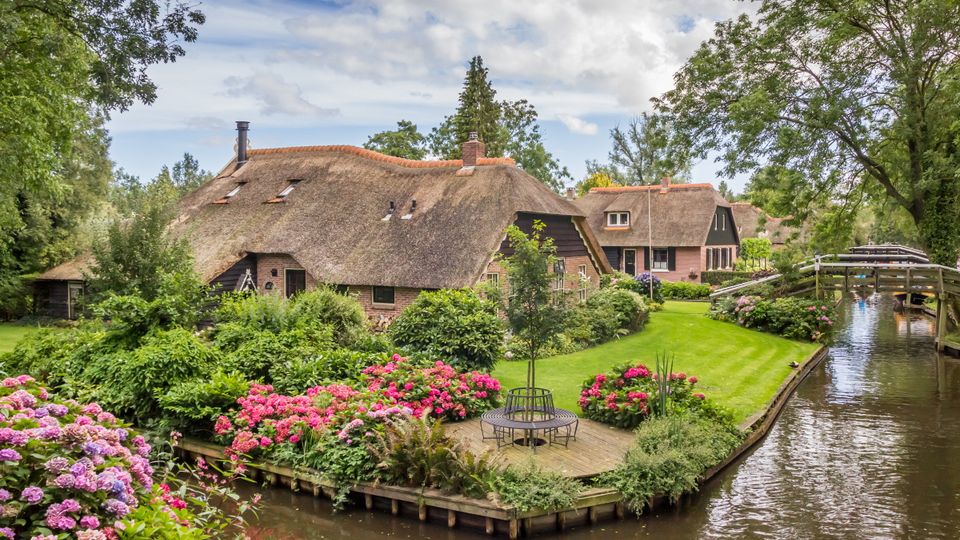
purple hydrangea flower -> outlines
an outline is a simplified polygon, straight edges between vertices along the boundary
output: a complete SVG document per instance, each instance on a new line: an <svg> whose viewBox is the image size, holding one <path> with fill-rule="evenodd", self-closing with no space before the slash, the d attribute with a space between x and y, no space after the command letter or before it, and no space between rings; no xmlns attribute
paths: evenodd
<svg viewBox="0 0 960 540"><path fill-rule="evenodd" d="M116 499L108 499L103 505L104 509L108 512L118 517L122 517L126 515L131 511L128 505L121 501Z"/></svg>
<svg viewBox="0 0 960 540"><path fill-rule="evenodd" d="M16 462L21 460L21 455L14 449L7 448L0 450L0 461Z"/></svg>
<svg viewBox="0 0 960 540"><path fill-rule="evenodd" d="M91 515L86 515L81 518L79 522L82 528L89 529L97 529L100 525L99 519L95 516Z"/></svg>
<svg viewBox="0 0 960 540"><path fill-rule="evenodd" d="M43 490L39 487L35 486L30 486L23 489L21 493L21 499L25 501L29 504L36 504L40 502L43 498L44 494Z"/></svg>
<svg viewBox="0 0 960 540"><path fill-rule="evenodd" d="M3 502L9 500L12 496L10 492L5 489L1 488L0 489L0 502Z"/></svg>
<svg viewBox="0 0 960 540"><path fill-rule="evenodd" d="M66 458L62 457L54 457L48 461L44 464L44 468L48 471L54 473L61 473L69 468L69 462Z"/></svg>
<svg viewBox="0 0 960 540"><path fill-rule="evenodd" d="M14 539L15 537L14 532L11 528L7 527L0 527L0 538L5 538Z"/></svg>

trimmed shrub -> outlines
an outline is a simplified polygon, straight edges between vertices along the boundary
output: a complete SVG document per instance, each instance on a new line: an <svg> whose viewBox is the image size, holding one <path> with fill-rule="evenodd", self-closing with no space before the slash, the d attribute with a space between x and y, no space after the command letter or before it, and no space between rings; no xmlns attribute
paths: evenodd
<svg viewBox="0 0 960 540"><path fill-rule="evenodd" d="M394 342L399 346L425 354L446 359L460 368L490 370L503 351L504 331L503 324L497 314L497 306L470 289L426 291L420 293L414 302L399 315L390 326L389 333Z"/></svg>
<svg viewBox="0 0 960 540"><path fill-rule="evenodd" d="M500 502L512 506L519 512L525 512L536 508L547 512L571 508L579 495L584 489L584 485L576 479L559 473L544 470L531 463L518 467L509 467L499 472L493 480L493 487Z"/></svg>
<svg viewBox="0 0 960 540"><path fill-rule="evenodd" d="M586 305L588 309L610 312L611 307L615 313L619 328L631 333L642 329L648 318L648 312L644 298L632 291L613 288L609 288L598 291L587 300Z"/></svg>
<svg viewBox="0 0 960 540"><path fill-rule="evenodd" d="M313 290L301 292L293 298L288 316L298 324L319 324L331 326L334 342L343 347L351 346L363 337L366 332L366 315L358 300L352 296L336 292L332 287L319 287Z"/></svg>
<svg viewBox="0 0 960 540"><path fill-rule="evenodd" d="M726 281L734 279L742 279L753 280L753 272L743 272L724 270L710 270L701 272L701 282L710 285L719 285Z"/></svg>
<svg viewBox="0 0 960 540"><path fill-rule="evenodd" d="M700 284L691 282L670 282L664 281L662 284L662 294L665 299L686 300L704 299L710 295L711 289L709 285Z"/></svg>

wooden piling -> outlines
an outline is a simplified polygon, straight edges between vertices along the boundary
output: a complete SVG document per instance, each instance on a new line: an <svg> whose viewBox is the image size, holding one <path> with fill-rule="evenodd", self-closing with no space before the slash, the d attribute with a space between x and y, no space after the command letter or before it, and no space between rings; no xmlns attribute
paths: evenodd
<svg viewBox="0 0 960 540"><path fill-rule="evenodd" d="M448 528L455 528L457 520L457 512L451 509L448 509L447 516L447 522Z"/></svg>

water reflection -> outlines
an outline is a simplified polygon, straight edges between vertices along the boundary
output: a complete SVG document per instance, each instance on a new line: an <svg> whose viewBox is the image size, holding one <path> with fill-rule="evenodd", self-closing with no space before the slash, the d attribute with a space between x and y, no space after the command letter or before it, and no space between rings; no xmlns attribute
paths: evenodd
<svg viewBox="0 0 960 540"><path fill-rule="evenodd" d="M917 312L895 313L893 298L871 296L846 302L842 307L837 340L828 359L803 382L768 437L755 451L707 485L681 508L667 511L662 515L614 522L595 529L573 530L562 538L960 538L960 360L937 358L933 345L934 326L930 320ZM257 538L447 538L459 540L487 537L479 534L361 511L331 516L327 502L274 490L263 513Z"/></svg>

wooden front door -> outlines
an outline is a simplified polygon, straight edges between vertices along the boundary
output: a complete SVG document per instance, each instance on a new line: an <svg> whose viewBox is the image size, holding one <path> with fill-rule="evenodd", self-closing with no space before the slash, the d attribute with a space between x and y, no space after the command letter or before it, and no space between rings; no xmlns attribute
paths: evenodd
<svg viewBox="0 0 960 540"><path fill-rule="evenodd" d="M636 275L636 249L624 249L624 272L632 276Z"/></svg>
<svg viewBox="0 0 960 540"><path fill-rule="evenodd" d="M69 283L67 287L67 297L68 319L76 319L78 315L78 310L80 302L82 298L83 290L83 283Z"/></svg>
<svg viewBox="0 0 960 540"><path fill-rule="evenodd" d="M299 269L285 269L285 295L289 298L306 289L306 279L305 270Z"/></svg>

